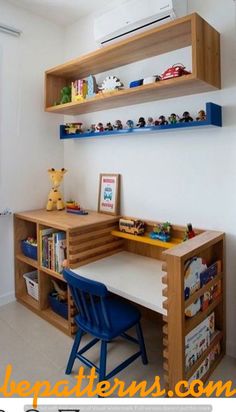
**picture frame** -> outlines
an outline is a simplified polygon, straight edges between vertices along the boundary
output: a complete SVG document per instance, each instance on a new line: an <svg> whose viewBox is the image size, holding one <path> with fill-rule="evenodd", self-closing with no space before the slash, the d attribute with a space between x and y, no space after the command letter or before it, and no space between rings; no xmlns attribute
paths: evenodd
<svg viewBox="0 0 236 412"><path fill-rule="evenodd" d="M105 173L101 173L99 180L99 185L98 208L98 212L113 215L118 215L120 211L120 174Z"/></svg>

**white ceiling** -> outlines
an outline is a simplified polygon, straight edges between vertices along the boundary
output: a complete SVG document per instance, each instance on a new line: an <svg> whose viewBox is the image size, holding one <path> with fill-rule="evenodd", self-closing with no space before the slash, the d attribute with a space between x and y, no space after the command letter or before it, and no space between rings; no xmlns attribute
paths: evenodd
<svg viewBox="0 0 236 412"><path fill-rule="evenodd" d="M61 25L68 25L77 21L81 17L88 14L93 13L97 13L101 9L110 4L111 4L111 1L103 0L7 0L11 3L17 6L25 9L54 22Z"/></svg>

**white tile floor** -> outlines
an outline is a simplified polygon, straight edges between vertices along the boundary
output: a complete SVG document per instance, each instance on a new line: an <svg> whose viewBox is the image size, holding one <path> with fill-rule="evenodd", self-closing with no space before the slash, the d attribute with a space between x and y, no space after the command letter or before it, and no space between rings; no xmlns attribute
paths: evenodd
<svg viewBox="0 0 236 412"><path fill-rule="evenodd" d="M75 382L72 374L69 378L64 373L65 368L72 343L72 339L68 337L48 323L37 316L20 304L16 302L0 307L0 382L2 382L5 370L5 366L10 363L13 365L13 369L12 378L18 380L28 379L31 383L37 380L48 380L52 383L67 378L74 387ZM140 381L145 379L150 385L156 375L163 376L162 361L162 334L160 325L152 318L149 319L145 318L142 322L149 361L148 365L144 366L139 358L118 375L119 379L125 380L127 384L133 380ZM118 364L126 357L133 353L134 345L120 339L118 343L109 345L108 370L115 367ZM214 380L232 380L235 388L236 386L236 359L231 358L226 356L210 378ZM91 348L89 356L93 362L97 364L98 358L98 350ZM80 366L78 360L77 367Z"/></svg>

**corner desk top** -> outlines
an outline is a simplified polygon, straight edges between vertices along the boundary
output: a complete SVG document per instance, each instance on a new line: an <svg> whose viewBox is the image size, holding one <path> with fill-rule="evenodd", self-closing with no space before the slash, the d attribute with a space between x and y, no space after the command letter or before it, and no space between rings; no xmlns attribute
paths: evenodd
<svg viewBox="0 0 236 412"><path fill-rule="evenodd" d="M110 223L117 222L120 216L113 216L88 210L88 215L80 215L76 214L68 213L64 210L60 211L47 211L44 209L39 210L34 210L17 213L16 212L15 217L48 226L52 226L61 230L75 230L81 228L85 228L93 225L105 223Z"/></svg>

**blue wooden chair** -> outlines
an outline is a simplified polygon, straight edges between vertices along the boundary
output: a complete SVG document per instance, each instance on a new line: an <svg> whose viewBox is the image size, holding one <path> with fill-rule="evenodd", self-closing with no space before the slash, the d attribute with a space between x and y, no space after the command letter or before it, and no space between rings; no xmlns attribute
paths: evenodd
<svg viewBox="0 0 236 412"><path fill-rule="evenodd" d="M75 317L75 321L78 327L78 331L76 335L67 366L66 370L66 374L70 374L72 370L75 360L78 359L84 364L91 368L94 367L99 375L99 381L107 380L125 368L140 356L144 365L148 363L146 352L140 321L140 312L132 305L126 301L110 294L104 284L90 280L76 274L68 269L64 269L63 275L68 284L76 306L79 312ZM134 354L124 361L108 374L106 375L107 343L118 337L118 335L134 343L139 345L139 350ZM100 354L100 362L99 367L82 355L99 341L101 341ZM85 332L90 334L94 337L87 345L79 349L82 336ZM137 339L127 334L126 331L134 326L136 327Z"/></svg>

